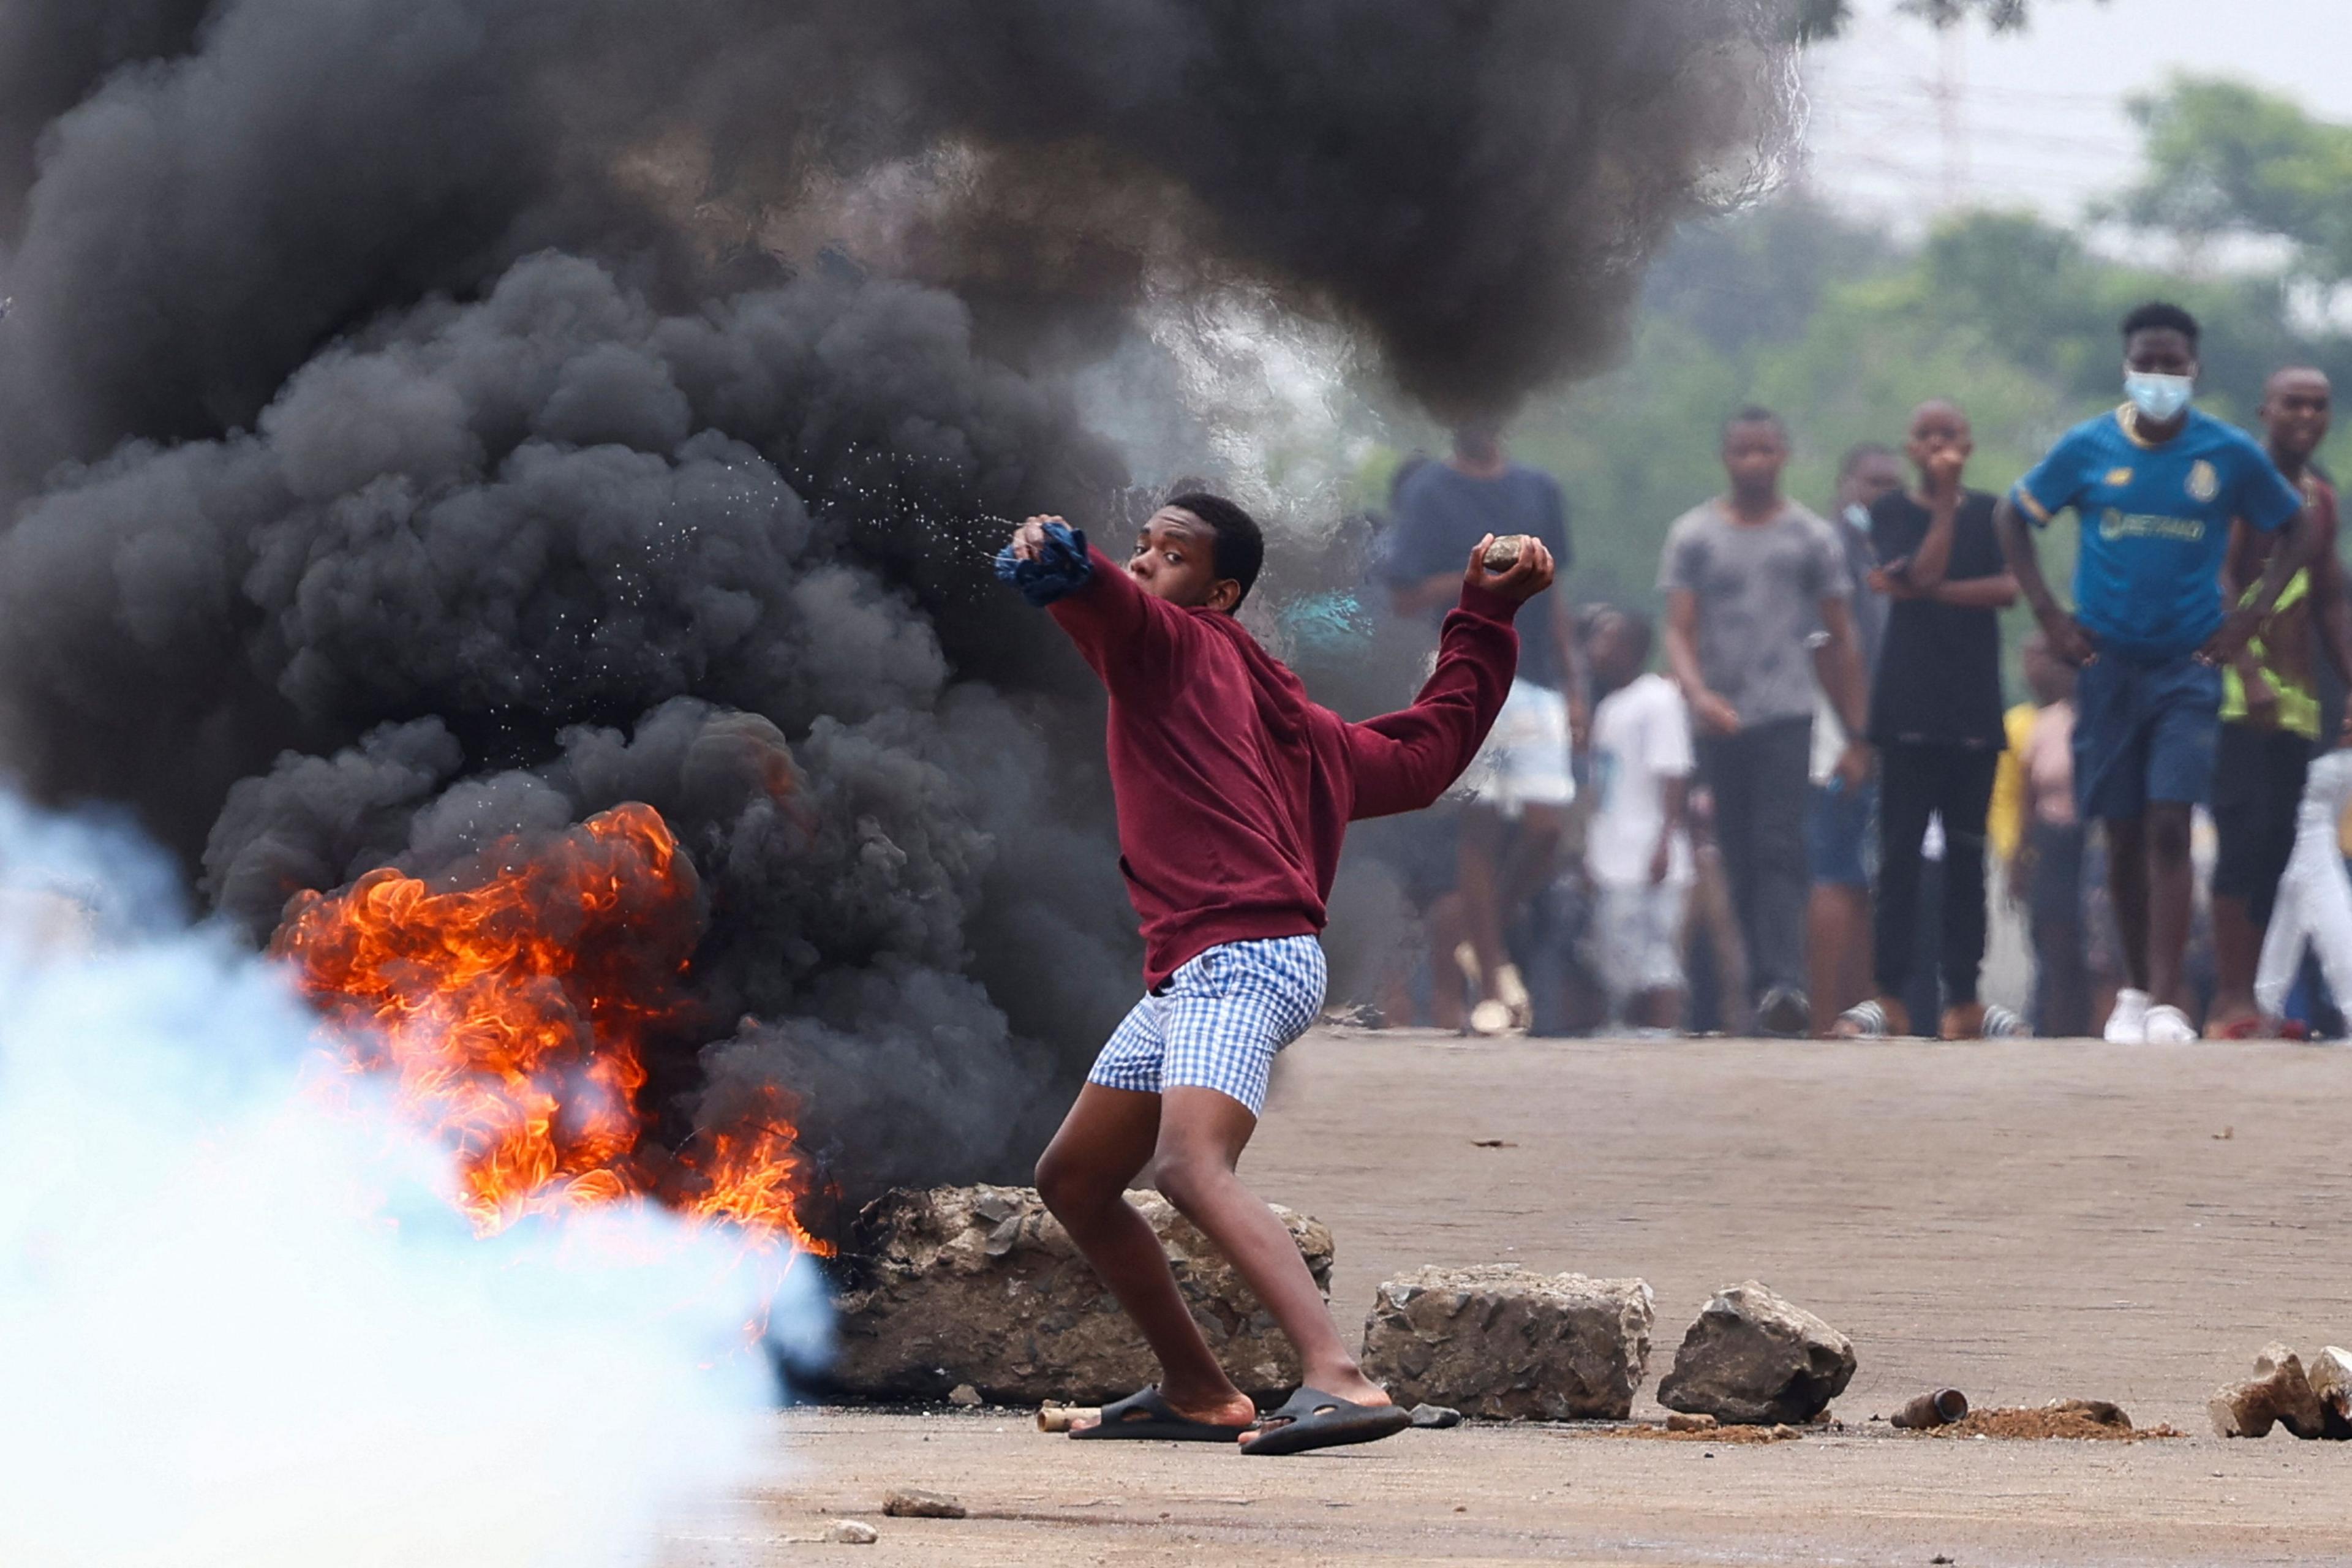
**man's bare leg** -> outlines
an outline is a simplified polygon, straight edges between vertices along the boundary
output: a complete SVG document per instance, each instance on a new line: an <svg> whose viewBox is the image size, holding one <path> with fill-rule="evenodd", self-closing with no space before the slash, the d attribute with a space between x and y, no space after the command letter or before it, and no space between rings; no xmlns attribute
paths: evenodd
<svg viewBox="0 0 2352 1568"><path fill-rule="evenodd" d="M1255 1417L1255 1406L1228 1378L1191 1316L1157 1235L1123 1194L1159 1147L1165 1111L1161 1096L1087 1083L1037 1165L1036 1179L1042 1197L1144 1336L1162 1368L1161 1394L1177 1412L1193 1420L1240 1427Z"/></svg>
<svg viewBox="0 0 2352 1568"><path fill-rule="evenodd" d="M1871 917L1868 889L1817 881L1811 890L1808 911L1808 957L1812 1032L1828 1037L1839 1015L1871 994Z"/></svg>
<svg viewBox="0 0 2352 1568"><path fill-rule="evenodd" d="M1523 903L1552 878L1558 845L1566 826L1565 808L1529 803L1516 821L1484 805L1465 807L1462 818L1458 880L1467 935L1478 963L1480 1000L1507 1000L1499 976L1511 959L1504 933Z"/></svg>
<svg viewBox="0 0 2352 1568"><path fill-rule="evenodd" d="M1303 1384L1360 1405L1390 1404L1386 1392L1367 1378L1333 1326L1328 1306L1291 1235L1265 1203L1242 1183L1235 1167L1257 1121L1246 1106L1218 1090L1178 1085L1164 1091L1154 1172L1158 1189L1231 1261L1300 1355Z"/></svg>
<svg viewBox="0 0 2352 1568"><path fill-rule="evenodd" d="M1502 861L1513 826L1492 807L1473 804L1463 810L1460 832L1457 881L1465 929L1479 969L1478 987L1481 1000L1497 1000L1499 970L1509 960L1503 935L1505 922Z"/></svg>
<svg viewBox="0 0 2352 1568"><path fill-rule="evenodd" d="M2109 858L2109 888L2118 935L2126 986L2154 994L2149 984L2149 847L2146 818L2110 819L2105 823ZM2169 998L2154 995L2158 1003Z"/></svg>
<svg viewBox="0 0 2352 1568"><path fill-rule="evenodd" d="M1558 849L1568 826L1568 808L1546 803L1531 803L1524 806L1516 830L1509 842L1507 868L1502 879L1500 905L1506 923L1534 897L1553 882L1557 872Z"/></svg>
<svg viewBox="0 0 2352 1568"><path fill-rule="evenodd" d="M2217 975L2216 989L2208 1033L2217 1034L2226 1027L2259 1017L2260 1011L2252 990L2264 933L2253 921L2249 900L2240 896L2215 893L2210 899Z"/></svg>
<svg viewBox="0 0 2352 1568"><path fill-rule="evenodd" d="M2191 853L2191 807L2184 802L2154 802L2146 815L2147 878L2145 911L2144 962L2148 991L2156 1003L2192 1011L2194 1000L2185 978L2185 960L2194 899L2194 870Z"/></svg>

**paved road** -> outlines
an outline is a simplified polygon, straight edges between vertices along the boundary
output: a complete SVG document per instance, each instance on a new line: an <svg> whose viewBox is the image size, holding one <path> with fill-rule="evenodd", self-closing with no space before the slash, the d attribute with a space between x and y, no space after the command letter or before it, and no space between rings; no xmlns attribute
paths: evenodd
<svg viewBox="0 0 2352 1568"><path fill-rule="evenodd" d="M873 1510L893 1484L955 1489L989 1517L957 1522L885 1521L874 1563L1438 1562L2044 1563L2352 1562L2352 1445L2222 1442L2205 1435L2204 1397L2272 1337L2305 1348L2352 1342L2352 1177L2347 1139L2352 1051L2278 1045L2123 1050L2072 1041L1969 1046L1463 1041L1324 1031L1288 1052L1248 1174L1268 1194L1324 1218L1339 1239L1333 1310L1353 1331L1381 1277L1425 1263L1505 1262L1649 1279L1659 1302L1651 1388L1710 1289L1756 1277L1842 1327L1856 1342L1862 1370L1837 1411L1860 1432L1759 1449L1639 1443L1538 1427L1410 1435L1381 1446L1286 1465L1198 1449L1090 1450L1036 1435L1017 1412L929 1416L803 1411L781 1417L776 1476L740 1519L680 1522L675 1564L801 1562L825 1518ZM1939 1383L1961 1385L1979 1405L2098 1396L2197 1434L2184 1442L2134 1445L1934 1443L1868 1432L1867 1417Z"/></svg>

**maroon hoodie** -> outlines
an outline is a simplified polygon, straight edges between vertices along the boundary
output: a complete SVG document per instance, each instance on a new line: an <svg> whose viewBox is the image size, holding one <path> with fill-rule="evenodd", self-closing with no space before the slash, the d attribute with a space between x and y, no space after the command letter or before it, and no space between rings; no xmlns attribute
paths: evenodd
<svg viewBox="0 0 2352 1568"><path fill-rule="evenodd" d="M1512 600L1465 584L1459 606L1445 618L1437 665L1412 708L1355 725L1309 700L1297 675L1264 651L1231 614L1181 608L1146 593L1119 564L1091 550L1092 580L1049 608L1109 690L1108 748L1126 879L1146 943L1145 984L1155 987L1200 952L1223 942L1320 933L1347 822L1429 807L1473 761L1513 681L1517 652Z"/></svg>

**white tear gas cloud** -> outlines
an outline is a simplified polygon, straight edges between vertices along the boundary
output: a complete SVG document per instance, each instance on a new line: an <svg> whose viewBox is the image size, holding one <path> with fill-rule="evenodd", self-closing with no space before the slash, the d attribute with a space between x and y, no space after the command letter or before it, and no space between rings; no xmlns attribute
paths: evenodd
<svg viewBox="0 0 2352 1568"><path fill-rule="evenodd" d="M672 817L712 900L691 983L705 1025L654 1067L657 1114L691 1122L763 1074L788 1078L819 1152L853 1199L885 1181L1015 1176L1132 989L1136 952L1108 828L1096 693L1049 628L986 579L1006 519L1050 509L1097 527L1120 517L1128 470L1087 426L1077 377L1114 360L1123 385L1196 386L1230 345L1168 343L1169 323L1306 320L1326 366L1356 343L1433 408L1487 413L1608 352L1649 250L1677 216L1769 179L1793 113L1789 57L1769 0L1307 0L1274 7L1210 0L10 0L0 30L25 48L0 68L0 290L16 297L0 342L0 752L43 798L127 801L249 937L264 937L286 898L392 860L429 877L490 839L640 797ZM794 798L764 790L746 715L791 750ZM1210 473L1234 420L1135 421L1111 426L1202 433Z"/></svg>
<svg viewBox="0 0 2352 1568"><path fill-rule="evenodd" d="M121 833L48 821L0 799L0 1560L50 1568L562 1567L645 1564L682 1507L718 1513L763 1448L774 1384L764 1358L743 1339L760 1304L731 1246L657 1211L601 1209L478 1240L450 1202L457 1174L445 1152L416 1145L319 1056L313 1021L279 975L217 931L184 930L159 918L176 874ZM795 1267L774 1321L793 1335L823 1331L812 1263Z"/></svg>

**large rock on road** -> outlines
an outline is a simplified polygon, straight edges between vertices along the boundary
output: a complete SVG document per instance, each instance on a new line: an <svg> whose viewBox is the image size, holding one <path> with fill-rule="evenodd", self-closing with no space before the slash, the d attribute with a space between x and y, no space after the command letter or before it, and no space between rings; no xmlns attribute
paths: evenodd
<svg viewBox="0 0 2352 1568"><path fill-rule="evenodd" d="M1455 1269L1426 1268L1381 1285L1364 1332L1363 1368L1401 1404L1450 1406L1474 1416L1501 1419L1625 1419L1646 1373L1654 1313L1651 1288L1641 1279L1595 1279L1574 1274L1546 1276L1511 1266L1485 1266Z"/></svg>
<svg viewBox="0 0 2352 1568"><path fill-rule="evenodd" d="M1099 1405L1156 1381L1159 1371L1145 1343L1033 1188L975 1186L886 1194L860 1214L836 1306L839 1353L830 1377L840 1393L877 1399L938 1400L965 1384L993 1403ZM1129 1194L1160 1237L1194 1318L1235 1383L1255 1396L1286 1393L1298 1383L1297 1361L1271 1317L1205 1237L1156 1193ZM1276 1206L1315 1278L1328 1290L1333 1239L1321 1223Z"/></svg>
<svg viewBox="0 0 2352 1568"><path fill-rule="evenodd" d="M1830 1325L1752 1280L1724 1289L1709 1300L1688 1331L1657 1394L1668 1409L1715 1416L1721 1423L1741 1425L1801 1424L1816 1417L1850 1383L1858 1363L1850 1340Z"/></svg>

